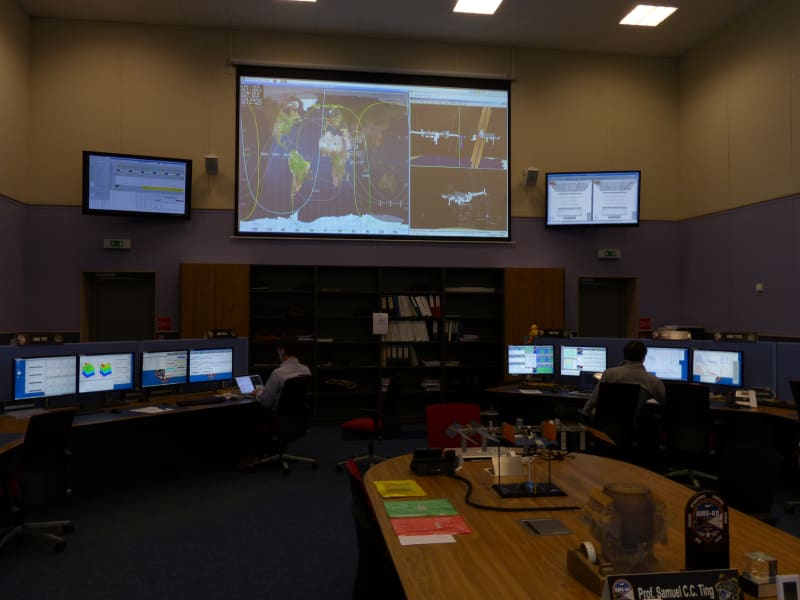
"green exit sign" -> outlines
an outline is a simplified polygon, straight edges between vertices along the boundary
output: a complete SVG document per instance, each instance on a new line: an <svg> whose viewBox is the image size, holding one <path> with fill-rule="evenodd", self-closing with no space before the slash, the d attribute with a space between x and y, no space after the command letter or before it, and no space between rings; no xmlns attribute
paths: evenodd
<svg viewBox="0 0 800 600"><path fill-rule="evenodd" d="M620 259L622 255L621 249L611 248L602 248L597 250L597 257L600 259Z"/></svg>
<svg viewBox="0 0 800 600"><path fill-rule="evenodd" d="M123 250L131 250L131 239L104 239L103 244L104 249Z"/></svg>

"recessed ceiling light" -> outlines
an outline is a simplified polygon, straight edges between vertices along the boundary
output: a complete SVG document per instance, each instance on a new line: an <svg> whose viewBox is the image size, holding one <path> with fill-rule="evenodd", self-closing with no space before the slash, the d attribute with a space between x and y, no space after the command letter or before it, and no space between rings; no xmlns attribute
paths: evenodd
<svg viewBox="0 0 800 600"><path fill-rule="evenodd" d="M665 6L645 5L638 5L619 22L623 25L648 26L654 27L658 25L678 9L677 7Z"/></svg>
<svg viewBox="0 0 800 600"><path fill-rule="evenodd" d="M503 0L458 0L453 10L455 12L475 14L494 14Z"/></svg>

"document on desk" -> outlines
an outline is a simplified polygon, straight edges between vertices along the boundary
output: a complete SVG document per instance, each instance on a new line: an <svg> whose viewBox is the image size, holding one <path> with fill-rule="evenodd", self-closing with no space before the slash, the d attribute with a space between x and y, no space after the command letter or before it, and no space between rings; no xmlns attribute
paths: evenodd
<svg viewBox="0 0 800 600"><path fill-rule="evenodd" d="M175 410L172 408L167 407L151 406L147 406L129 410L132 412L148 414L153 414Z"/></svg>
<svg viewBox="0 0 800 600"><path fill-rule="evenodd" d="M401 546L433 544L455 543L455 536L448 534L440 534L438 535L421 535L397 536Z"/></svg>
<svg viewBox="0 0 800 600"><path fill-rule="evenodd" d="M426 496L426 493L415 480L383 480L374 482L375 485L382 497L386 498L399 497Z"/></svg>
<svg viewBox="0 0 800 600"><path fill-rule="evenodd" d="M449 516L456 515L457 512L449 500L445 499L421 499L417 500L389 500L384 502L384 507L389 518L419 517L426 516Z"/></svg>
<svg viewBox="0 0 800 600"><path fill-rule="evenodd" d="M471 530L461 516L457 515L453 516L414 517L408 518L394 518L390 520L396 535L401 536L436 535L443 535L470 534Z"/></svg>

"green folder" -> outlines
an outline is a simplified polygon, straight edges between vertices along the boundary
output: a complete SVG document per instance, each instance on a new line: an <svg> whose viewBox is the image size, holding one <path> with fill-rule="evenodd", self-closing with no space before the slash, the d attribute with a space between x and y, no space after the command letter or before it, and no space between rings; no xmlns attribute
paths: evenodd
<svg viewBox="0 0 800 600"><path fill-rule="evenodd" d="M445 516L454 515L458 514L448 499L421 499L419 500L393 500L385 501L384 505L389 518L410 517L437 516Z"/></svg>

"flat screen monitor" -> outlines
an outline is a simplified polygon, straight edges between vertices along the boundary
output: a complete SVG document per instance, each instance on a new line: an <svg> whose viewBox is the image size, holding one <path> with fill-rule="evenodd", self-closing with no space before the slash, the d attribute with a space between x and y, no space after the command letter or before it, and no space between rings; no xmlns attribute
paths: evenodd
<svg viewBox="0 0 800 600"><path fill-rule="evenodd" d="M516 376L523 375L550 375L554 374L554 347L551 345L509 345L507 358L508 368L508 375Z"/></svg>
<svg viewBox="0 0 800 600"><path fill-rule="evenodd" d="M653 374L660 379L671 381L687 381L688 377L688 369L689 363L688 348L656 347L648 347L644 363L645 370Z"/></svg>
<svg viewBox="0 0 800 600"><path fill-rule="evenodd" d="M510 81L242 66L237 71L236 235L289 236L466 240L502 240L510 238L509 121Z"/></svg>
<svg viewBox="0 0 800 600"><path fill-rule="evenodd" d="M85 355L78 355L78 393L105 392L132 389L134 385L134 354L130 353L116 353Z"/></svg>
<svg viewBox="0 0 800 600"><path fill-rule="evenodd" d="M182 384L187 383L188 350L154 351L147 351L142 353L141 387L152 387Z"/></svg>
<svg viewBox="0 0 800 600"><path fill-rule="evenodd" d="M694 349L692 360L692 382L712 384L733 387L742 387L742 354L738 351Z"/></svg>
<svg viewBox="0 0 800 600"><path fill-rule="evenodd" d="M546 173L546 225L551 227L566 226L631 226L639 224L639 213L641 178L641 171L606 171L594 172Z"/></svg>
<svg viewBox="0 0 800 600"><path fill-rule="evenodd" d="M211 349L191 349L189 352L189 383L197 383L214 381L233 380L233 348L213 348Z"/></svg>
<svg viewBox="0 0 800 600"><path fill-rule="evenodd" d="M187 218L191 215L192 160L184 159L90 151L83 151L83 210L84 214L139 215Z"/></svg>
<svg viewBox="0 0 800 600"><path fill-rule="evenodd" d="M75 354L68 356L58 356L27 358L14 358L13 400L20 400L51 397L76 394L77 363Z"/></svg>
<svg viewBox="0 0 800 600"><path fill-rule="evenodd" d="M607 349L603 347L571 346L561 346L560 351L560 376L579 376L582 371L597 372L603 373L606 369L606 361Z"/></svg>

